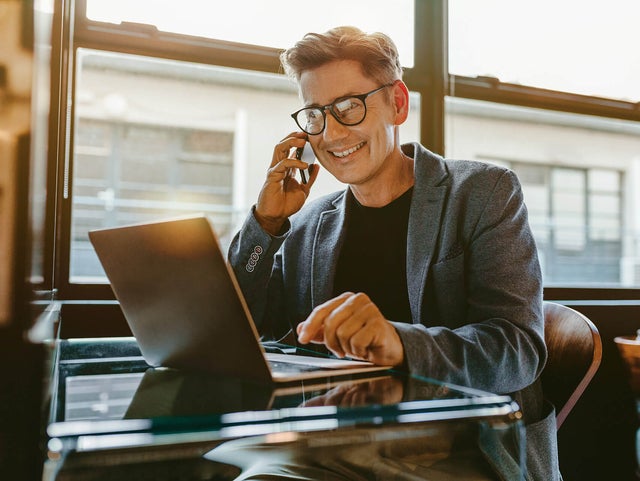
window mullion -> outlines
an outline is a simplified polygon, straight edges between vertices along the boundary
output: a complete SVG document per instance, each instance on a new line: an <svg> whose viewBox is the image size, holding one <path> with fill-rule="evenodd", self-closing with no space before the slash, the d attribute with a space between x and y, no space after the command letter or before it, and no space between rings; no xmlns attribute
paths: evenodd
<svg viewBox="0 0 640 481"><path fill-rule="evenodd" d="M407 78L409 87L419 92L421 97L420 130L422 143L430 149L440 154L444 154L445 149L444 132L444 99L447 88L446 84L448 67L447 62L447 0L420 1L416 0L415 5L415 67Z"/></svg>
<svg viewBox="0 0 640 481"><path fill-rule="evenodd" d="M279 57L281 50L273 48L239 43L160 31L153 25L124 22L118 25L88 20L86 16L86 0L76 0L74 43L75 47L102 50L175 60L275 73L281 72Z"/></svg>

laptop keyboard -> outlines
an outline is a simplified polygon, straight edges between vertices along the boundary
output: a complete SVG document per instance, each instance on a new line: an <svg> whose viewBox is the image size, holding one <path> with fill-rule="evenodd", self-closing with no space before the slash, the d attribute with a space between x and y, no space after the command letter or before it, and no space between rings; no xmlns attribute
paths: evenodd
<svg viewBox="0 0 640 481"><path fill-rule="evenodd" d="M268 361L269 364L273 372L274 371L288 373L297 373L304 372L322 370L317 366L306 365L297 363L290 363L279 361Z"/></svg>

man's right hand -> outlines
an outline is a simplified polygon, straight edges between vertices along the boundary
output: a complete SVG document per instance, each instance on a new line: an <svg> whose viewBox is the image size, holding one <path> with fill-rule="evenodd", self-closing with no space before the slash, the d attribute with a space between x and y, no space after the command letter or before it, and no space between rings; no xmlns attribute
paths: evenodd
<svg viewBox="0 0 640 481"><path fill-rule="evenodd" d="M264 230L273 235L277 235L288 218L301 209L309 194L310 189L318 175L319 169L317 164L313 164L310 169L310 179L305 185L296 179L296 170L306 168L308 164L289 155L293 147L302 149L308 136L301 132L294 132L284 139L275 147L271 164L258 198L254 216Z"/></svg>

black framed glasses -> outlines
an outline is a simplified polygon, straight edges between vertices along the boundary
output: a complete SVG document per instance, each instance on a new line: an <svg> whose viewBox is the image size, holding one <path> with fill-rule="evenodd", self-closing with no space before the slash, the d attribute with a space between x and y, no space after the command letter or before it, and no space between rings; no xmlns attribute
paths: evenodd
<svg viewBox="0 0 640 481"><path fill-rule="evenodd" d="M309 135L317 135L323 132L326 126L326 109L341 125L353 126L363 122L366 116L367 108L365 100L371 95L394 84L393 83L383 85L364 94L341 97L335 100L331 103L323 106L314 106L302 108L291 115L300 129Z"/></svg>

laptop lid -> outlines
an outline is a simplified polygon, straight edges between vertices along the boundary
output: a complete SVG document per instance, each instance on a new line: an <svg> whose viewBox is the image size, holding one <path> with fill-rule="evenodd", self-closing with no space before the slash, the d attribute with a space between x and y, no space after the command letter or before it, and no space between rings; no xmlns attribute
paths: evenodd
<svg viewBox="0 0 640 481"><path fill-rule="evenodd" d="M208 219L202 215L92 231L89 236L144 358L152 366L164 365L179 368L222 372L264 381L271 379L253 324L246 321L246 307L238 296L226 263Z"/></svg>
<svg viewBox="0 0 640 481"><path fill-rule="evenodd" d="M323 359L317 360L327 365L317 369L302 368L296 372L277 373L271 371L260 343L258 333L233 272L221 250L216 234L208 218L202 215L193 216L91 231L89 236L144 358L151 365L214 372L260 381L288 382L294 380L349 374L386 369L369 363Z"/></svg>

